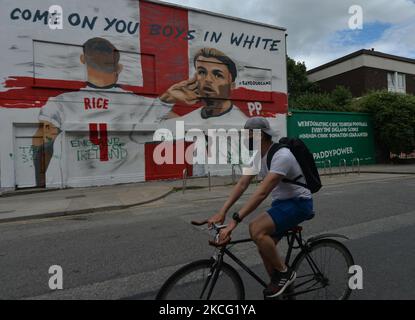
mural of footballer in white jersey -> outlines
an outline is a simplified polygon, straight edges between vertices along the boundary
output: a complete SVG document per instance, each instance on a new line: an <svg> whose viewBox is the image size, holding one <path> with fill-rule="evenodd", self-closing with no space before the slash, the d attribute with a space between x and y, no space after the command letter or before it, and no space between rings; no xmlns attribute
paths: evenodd
<svg viewBox="0 0 415 320"><path fill-rule="evenodd" d="M237 77L237 69L235 63L227 56L222 52L214 48L201 48L195 55L193 60L196 73L193 78L181 82L171 87L165 94L161 96L162 100L169 103L183 103L190 106L202 101L202 107L180 118L180 120L185 121L186 126L191 124L206 126L210 123L219 124L224 124L241 123L242 127L248 117L237 107L231 102L231 94L235 87L235 81ZM176 113L170 112L169 117L170 119L179 117Z"/></svg>
<svg viewBox="0 0 415 320"><path fill-rule="evenodd" d="M39 128L33 139L33 145L38 154L34 157L37 185L45 186L44 176L40 172L46 172L54 152L54 144L61 131L87 131L90 123L108 123L108 130L117 131L122 125L123 130L133 130L140 123L158 123L171 111L173 104L164 102L159 99L146 98L124 90L117 83L119 75L124 67L119 63L120 53L111 42L102 38L91 38L83 46L83 53L80 57L80 62L86 66L87 74L87 86L79 91L66 93L50 99L45 106L41 108L39 116ZM165 98L170 97L166 93Z"/></svg>
<svg viewBox="0 0 415 320"><path fill-rule="evenodd" d="M236 106L232 103L231 94L236 85L235 81L237 77L237 68L233 60L222 52L214 48L202 48L195 55L193 61L196 72L193 78L181 82L171 87L160 99L170 103L181 103L190 106L202 101L203 106L181 117L173 112L169 112L168 119L165 124L173 129L175 121L183 121L186 128L196 128L206 131L211 128L234 128L243 127L248 117ZM195 175L204 175L206 170L216 173L226 172L229 168L231 150L235 145L228 143L228 150L219 150L220 155L228 160L228 164L203 165L194 167L197 172ZM211 146L211 141L208 141L207 145ZM234 150L237 154L240 150Z"/></svg>

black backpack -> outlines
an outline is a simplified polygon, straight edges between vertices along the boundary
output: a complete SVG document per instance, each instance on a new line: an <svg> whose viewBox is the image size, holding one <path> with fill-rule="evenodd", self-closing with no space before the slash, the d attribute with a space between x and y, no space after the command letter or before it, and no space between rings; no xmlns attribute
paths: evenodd
<svg viewBox="0 0 415 320"><path fill-rule="evenodd" d="M299 179L303 177L303 175L298 176L294 180L290 180L285 178L281 182L294 184L309 189L311 193L315 193L319 191L322 186L319 174L312 154L307 147L303 141L297 138L282 138L279 142L272 145L268 153L267 158L267 166L269 171L272 159L276 152L282 148L288 148L293 154L300 166L303 172L306 182L306 184L298 182Z"/></svg>

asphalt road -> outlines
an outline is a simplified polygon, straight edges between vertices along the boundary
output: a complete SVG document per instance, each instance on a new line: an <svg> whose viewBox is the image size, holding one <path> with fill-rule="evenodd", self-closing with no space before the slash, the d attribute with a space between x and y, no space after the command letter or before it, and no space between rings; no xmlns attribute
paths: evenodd
<svg viewBox="0 0 415 320"><path fill-rule="evenodd" d="M208 217L221 206L229 189L218 188L209 193L205 190L193 190L185 194L177 193L155 203L127 210L26 222L0 224L0 299L19 299L26 298L49 299L153 299L157 290L170 274L186 263L211 256L214 250L207 245L208 232L190 226L189 221ZM362 266L364 273L364 289L353 293L352 299L415 299L415 254L415 177L391 175L377 180L329 185L315 196L316 218L304 224L306 237L328 231L338 232L348 236L352 239L344 243L352 250L356 264ZM249 243L235 250L249 266L264 276L264 271L254 247ZM48 286L50 276L48 272L50 265L60 265L63 270L63 290L51 291ZM262 299L261 288L244 274L248 299ZM247 220L235 231L234 238L247 237ZM264 211L269 202L259 207L258 212Z"/></svg>

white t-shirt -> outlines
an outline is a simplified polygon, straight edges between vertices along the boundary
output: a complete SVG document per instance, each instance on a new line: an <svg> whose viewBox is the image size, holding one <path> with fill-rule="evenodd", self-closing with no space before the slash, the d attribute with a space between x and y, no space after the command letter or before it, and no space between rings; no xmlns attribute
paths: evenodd
<svg viewBox="0 0 415 320"><path fill-rule="evenodd" d="M267 159L268 153L261 159L261 168L259 176L263 178L270 172L279 174L292 181L300 175L303 175L303 177L297 181L301 183L306 183L304 176L300 166L291 151L287 148L282 148L275 153L271 162L270 171L267 167ZM311 191L301 186L288 183L281 182L271 191L272 201L278 200L282 200L299 197L304 198L312 198Z"/></svg>

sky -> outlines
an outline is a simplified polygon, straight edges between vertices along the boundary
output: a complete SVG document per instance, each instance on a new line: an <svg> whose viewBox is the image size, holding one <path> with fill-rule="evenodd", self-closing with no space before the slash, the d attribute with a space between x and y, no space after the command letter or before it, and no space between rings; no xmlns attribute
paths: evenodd
<svg viewBox="0 0 415 320"><path fill-rule="evenodd" d="M361 49L374 49L382 52L411 58L415 58L415 0L259 0L168 0L167 2L247 19L270 24L286 28L288 35L288 55L298 61L304 61L308 70L330 61ZM362 8L362 29L350 29L349 20L355 20L349 10L354 4Z"/></svg>

